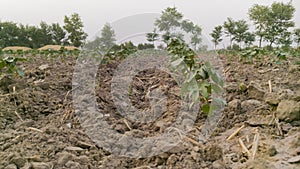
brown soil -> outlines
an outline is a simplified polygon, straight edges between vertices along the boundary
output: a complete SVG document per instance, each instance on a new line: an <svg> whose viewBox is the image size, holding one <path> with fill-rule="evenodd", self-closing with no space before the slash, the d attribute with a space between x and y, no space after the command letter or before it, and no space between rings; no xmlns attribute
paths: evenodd
<svg viewBox="0 0 300 169"><path fill-rule="evenodd" d="M279 65L275 64L266 58L252 64L243 64L237 61L237 57L229 57L221 56L224 67L224 71L227 106L218 125L209 140L199 144L198 140L201 128L205 121L206 116L199 112L196 122L192 131L183 136L182 142L168 151L153 157L136 159L125 157L120 157L112 154L93 142L87 135L76 117L72 103L72 77L74 66L76 61L74 57L65 58L48 59L37 57L27 63L22 64L25 74L24 78L5 77L0 82L0 168L44 169L57 168L76 168L80 169L91 168L130 168L143 169L152 168L171 169L175 168L216 169L264 168L293 169L300 167L298 159L300 152L300 129L299 121L295 120L287 122L283 120L276 120L276 110L278 103L282 100L291 100L300 103L300 69L295 63L296 58L291 58ZM166 103L167 108L157 121L163 121L168 126L162 126L154 122L145 124L128 120L124 123L124 118L117 113L110 92L111 81L114 71L120 62L114 61L106 65L99 66L96 91L98 107L103 114L108 114L107 122L113 129L122 134L132 132L135 137L146 137L158 135L174 122L180 105L180 91L178 86L171 76L164 72L154 69L144 70L134 77L129 93L132 104L139 110L146 110L150 108L150 101L148 95L150 90L160 89L167 97ZM242 125L245 127L235 136L231 140L226 139ZM250 158L240 145L242 141L250 152ZM273 92L269 93L269 80L271 80ZM240 89L242 84L248 87L246 91ZM257 145L257 150L253 160L252 155ZM259 137L257 144L253 141L255 137ZM275 103L271 102L269 98L273 98ZM256 85L260 86L259 90Z"/></svg>

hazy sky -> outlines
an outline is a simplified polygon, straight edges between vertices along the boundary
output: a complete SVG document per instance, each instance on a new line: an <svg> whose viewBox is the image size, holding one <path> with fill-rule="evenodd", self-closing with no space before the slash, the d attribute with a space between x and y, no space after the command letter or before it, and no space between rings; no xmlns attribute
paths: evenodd
<svg viewBox="0 0 300 169"><path fill-rule="evenodd" d="M189 19L201 26L203 29L203 34L209 35L214 26L222 24L227 17L231 17L234 19L244 19L248 20L247 15L248 9L254 4L270 5L275 0L193 0L146 0L148 1L142 0L2 0L0 7L0 21L13 21L18 23L38 25L42 21L49 23L57 22L63 24L63 19L65 15L69 15L75 12L79 14L84 22L85 30L92 37L106 22L113 23L127 16L138 15L136 14L150 13L153 17L156 14L160 14L163 9L170 6L176 6L180 12L184 14L185 18ZM296 8L296 11L294 19L297 27L300 27L300 0L293 0L293 4ZM140 25L131 23L131 27L127 29L133 29L139 26L145 26L146 24L141 23ZM282 0L276 2L288 2L291 0ZM122 20L126 23L126 18Z"/></svg>

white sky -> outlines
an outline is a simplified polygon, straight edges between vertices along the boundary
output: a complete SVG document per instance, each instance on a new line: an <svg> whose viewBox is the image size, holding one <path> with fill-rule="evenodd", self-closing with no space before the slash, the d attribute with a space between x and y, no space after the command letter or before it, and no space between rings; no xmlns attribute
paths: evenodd
<svg viewBox="0 0 300 169"><path fill-rule="evenodd" d="M42 21L49 23L57 22L63 25L63 19L65 15L69 15L75 12L79 14L84 23L85 31L91 36L95 35L96 32L101 29L103 25L107 22L111 23L127 16L146 13L155 13L160 14L163 9L170 6L176 6L180 12L184 14L185 18L189 19L201 26L203 29L203 34L208 35L215 26L223 23L227 17L231 17L236 20L239 19L244 19L248 20L247 15L248 9L254 4L271 5L274 0L171 0L101 0L1 0L0 11L0 21L11 21L24 24L37 25ZM300 0L293 0L293 4L296 9L294 20L297 27L300 27ZM289 2L289 0L282 0L276 2Z"/></svg>

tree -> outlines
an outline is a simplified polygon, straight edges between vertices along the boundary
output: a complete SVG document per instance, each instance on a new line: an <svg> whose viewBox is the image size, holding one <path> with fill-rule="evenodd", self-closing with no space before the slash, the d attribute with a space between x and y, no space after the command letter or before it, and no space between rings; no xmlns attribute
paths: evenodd
<svg viewBox="0 0 300 169"><path fill-rule="evenodd" d="M181 29L188 34L191 34L190 39L190 44L193 46L194 50L197 50L197 45L201 43L202 41L201 35L202 33L202 28L199 26L193 23L192 21L186 19L181 22Z"/></svg>
<svg viewBox="0 0 300 169"><path fill-rule="evenodd" d="M201 35L202 31L202 28L200 26L196 25L195 24L192 30L191 41L191 45L193 45L195 51L196 49L197 51L197 45L201 43L202 41Z"/></svg>
<svg viewBox="0 0 300 169"><path fill-rule="evenodd" d="M279 44L284 47L290 47L290 46L293 42L292 37L292 33L287 31L283 32L283 34L278 38L277 43L278 44Z"/></svg>
<svg viewBox="0 0 300 169"><path fill-rule="evenodd" d="M230 44L229 47L231 50L232 44L232 43L234 39L232 38L235 32L236 23L235 22L232 18L227 18L227 22L226 20L223 25L225 32L223 33L225 33L227 37L229 37Z"/></svg>
<svg viewBox="0 0 300 169"><path fill-rule="evenodd" d="M20 47L21 46L27 47L31 47L31 37L29 35L29 31L28 33L29 26L27 25L20 24L19 27L19 34L18 39Z"/></svg>
<svg viewBox="0 0 300 169"><path fill-rule="evenodd" d="M246 32L244 36L246 36L244 38L244 42L246 46L246 47L250 47L253 43L254 41L255 43L255 34L254 33Z"/></svg>
<svg viewBox="0 0 300 169"><path fill-rule="evenodd" d="M40 46L48 45L49 44L53 44L53 43L50 31L50 27L46 22L42 21L40 24L40 27L38 28L37 29L39 37L37 37L39 42L37 42L41 45Z"/></svg>
<svg viewBox="0 0 300 169"><path fill-rule="evenodd" d="M259 47L261 47L262 43L263 40L266 35L266 31L268 22L270 15L271 12L269 8L266 6L255 4L254 6L250 8L248 13L250 20L252 20L254 23L256 30L255 34L259 37Z"/></svg>
<svg viewBox="0 0 300 169"><path fill-rule="evenodd" d="M17 46L19 43L18 37L20 32L18 27L16 23L10 22L0 22L0 49L9 46Z"/></svg>
<svg viewBox="0 0 300 169"><path fill-rule="evenodd" d="M140 43L140 45L139 43L137 47L138 49L139 50L152 49L154 49L154 45L151 43Z"/></svg>
<svg viewBox="0 0 300 169"><path fill-rule="evenodd" d="M62 27L57 23L53 23L49 28L51 37L53 41L54 44L59 45L67 45L66 34L66 33Z"/></svg>
<svg viewBox="0 0 300 169"><path fill-rule="evenodd" d="M156 29L154 29L153 32L147 33L146 35L147 41L152 42L153 46L155 46L155 41L159 40L159 34L158 34Z"/></svg>
<svg viewBox="0 0 300 169"><path fill-rule="evenodd" d="M195 27L194 23L191 21L186 19L182 21L181 24L181 29L187 33L189 33L193 31Z"/></svg>
<svg viewBox="0 0 300 169"><path fill-rule="evenodd" d="M48 23L42 22L41 22L39 27L35 26L25 26L21 27L22 32L24 32L25 36L26 37L22 36L22 37L27 39L28 46L32 48L38 48L49 44L53 44L53 41L50 32L50 26L46 24Z"/></svg>
<svg viewBox="0 0 300 169"><path fill-rule="evenodd" d="M84 48L90 50L95 51L99 51L100 49L100 45L101 41L100 43L100 37L97 36L94 40L86 42L84 46Z"/></svg>
<svg viewBox="0 0 300 169"><path fill-rule="evenodd" d="M288 4L274 2L271 6L270 9L271 10L269 18L267 22L266 32L266 36L265 38L268 43L269 41L269 46L273 47L272 46L272 44L275 43L279 45L283 42L279 39L284 39L287 35L288 29L294 26L295 23L292 20L295 10L295 9L291 3L292 2L286 3Z"/></svg>
<svg viewBox="0 0 300 169"><path fill-rule="evenodd" d="M30 45L29 47L33 48L37 48L41 47L39 38L40 35L39 30L37 27L33 26L28 26L27 28L27 32L29 39L29 45Z"/></svg>
<svg viewBox="0 0 300 169"><path fill-rule="evenodd" d="M77 47L79 47L83 45L87 37L87 35L83 30L83 23L81 20L80 16L76 13L75 13L70 16L71 17L65 16L64 20L64 24L66 24L62 27L68 32L69 35L68 38L72 44L73 45Z"/></svg>
<svg viewBox="0 0 300 169"><path fill-rule="evenodd" d="M245 20L239 20L235 22L235 28L233 34L233 40L234 40L239 43L239 47L241 48L241 41L242 43L245 39L245 35L249 28L249 27Z"/></svg>
<svg viewBox="0 0 300 169"><path fill-rule="evenodd" d="M166 42L172 36L177 36L182 37L182 35L176 35L176 29L180 28L181 24L181 21L184 15L179 12L178 12L176 7L168 7L163 11L161 17L155 20L155 24L160 32L164 32L163 36L162 34L162 39Z"/></svg>
<svg viewBox="0 0 300 169"><path fill-rule="evenodd" d="M294 35L294 40L297 45L297 47L299 47L300 41L300 28L296 28L298 29L295 29L293 33Z"/></svg>
<svg viewBox="0 0 300 169"><path fill-rule="evenodd" d="M114 31L110 25L111 24L106 23L102 29L101 32L101 36L99 40L100 50L105 53L112 47L115 45L116 40L115 36L115 32Z"/></svg>
<svg viewBox="0 0 300 169"><path fill-rule="evenodd" d="M216 50L216 46L223 40L222 37L222 29L223 27L219 25L220 26L216 26L210 34L211 37L213 38L212 41L214 44Z"/></svg>

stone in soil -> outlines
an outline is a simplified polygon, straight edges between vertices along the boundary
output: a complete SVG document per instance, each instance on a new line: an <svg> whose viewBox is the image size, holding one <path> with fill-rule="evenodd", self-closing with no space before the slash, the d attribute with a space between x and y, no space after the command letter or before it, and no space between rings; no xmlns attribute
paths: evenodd
<svg viewBox="0 0 300 169"><path fill-rule="evenodd" d="M288 122L299 121L300 119L300 102L298 102L291 100L282 100L279 104L277 108L277 116L280 120Z"/></svg>

